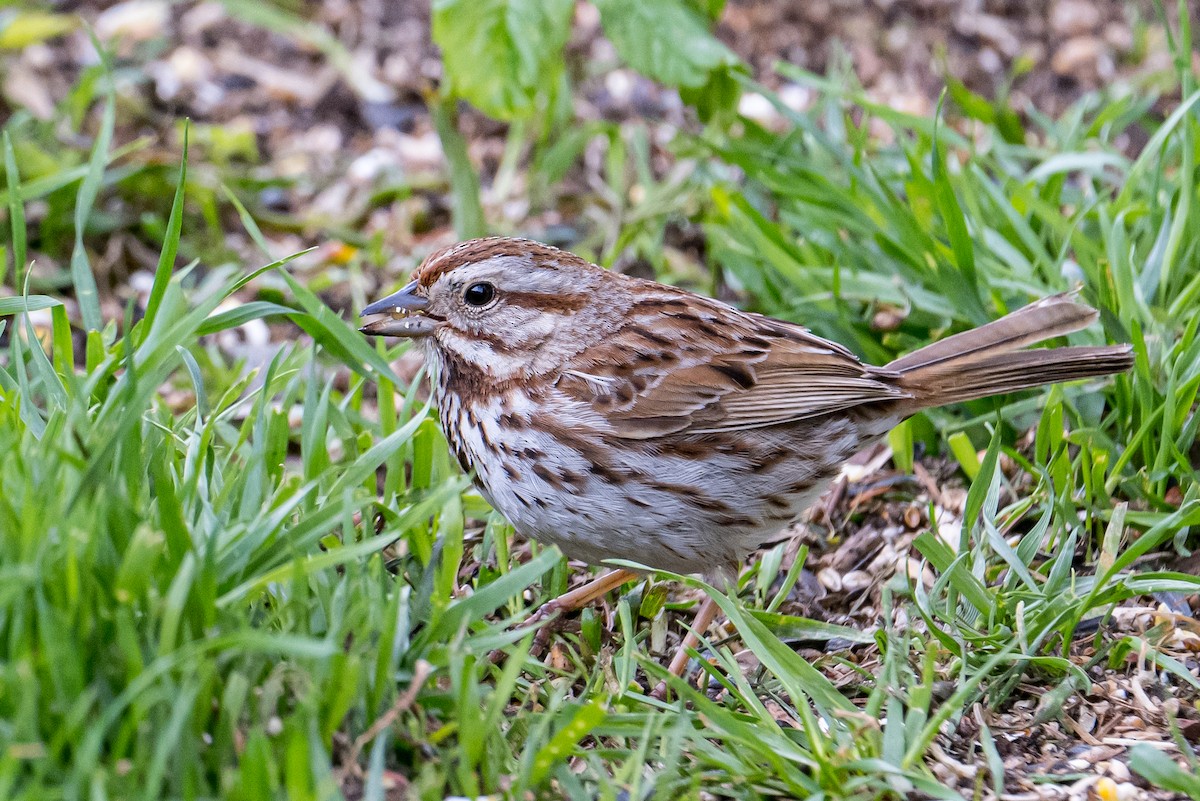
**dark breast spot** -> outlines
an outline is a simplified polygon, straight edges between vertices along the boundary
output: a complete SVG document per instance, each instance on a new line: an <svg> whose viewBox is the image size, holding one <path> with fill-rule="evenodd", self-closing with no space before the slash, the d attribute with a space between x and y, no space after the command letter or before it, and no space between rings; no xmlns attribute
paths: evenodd
<svg viewBox="0 0 1200 801"><path fill-rule="evenodd" d="M764 453L754 455L751 462L751 470L756 473L765 472L792 456L791 450L781 447L777 447L769 450Z"/></svg>
<svg viewBox="0 0 1200 801"><path fill-rule="evenodd" d="M574 491L578 492L584 489L587 483L587 478L585 475L560 467L559 478L562 483L570 487Z"/></svg>
<svg viewBox="0 0 1200 801"><path fill-rule="evenodd" d="M573 490L577 491L583 488L586 483L586 477L565 468L552 469L541 463L535 463L532 470L535 475L555 489L561 491Z"/></svg>
<svg viewBox="0 0 1200 801"><path fill-rule="evenodd" d="M717 513L730 513L734 511L729 505L718 499L703 493L696 486L678 484L652 479L646 479L648 486L665 494L680 498L688 504L700 510Z"/></svg>
<svg viewBox="0 0 1200 801"><path fill-rule="evenodd" d="M602 463L594 462L590 464L588 469L591 474L596 476L606 483L613 485L620 485L627 482L628 477L621 472L613 469Z"/></svg>
<svg viewBox="0 0 1200 801"><path fill-rule="evenodd" d="M698 439L679 439L671 444L668 449L664 449L664 454L690 460L699 460L711 457L714 451L713 445L708 442Z"/></svg>
<svg viewBox="0 0 1200 801"><path fill-rule="evenodd" d="M793 483L787 486L784 491L790 494L801 494L811 489L814 485L820 481L820 478L815 478L809 477Z"/></svg>
<svg viewBox="0 0 1200 801"><path fill-rule="evenodd" d="M688 501L691 505L703 510L713 512L728 513L733 511L729 505L718 499L708 496L697 494L689 498Z"/></svg>
<svg viewBox="0 0 1200 801"><path fill-rule="evenodd" d="M452 444L452 450L460 467L464 473L470 473L473 469L473 463L468 452L462 446L461 442L456 440Z"/></svg>

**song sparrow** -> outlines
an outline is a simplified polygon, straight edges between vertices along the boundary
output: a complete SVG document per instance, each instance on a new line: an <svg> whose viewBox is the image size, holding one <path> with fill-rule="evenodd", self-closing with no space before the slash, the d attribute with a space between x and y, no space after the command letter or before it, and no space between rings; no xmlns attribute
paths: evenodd
<svg viewBox="0 0 1200 801"><path fill-rule="evenodd" d="M525 239L491 238L463 242L430 255L401 290L364 308L363 315L387 314L362 328L363 333L413 338L433 367L435 400L448 443L482 492L522 535L557 545L566 555L594 564L613 557L681 573L717 574L735 568L746 555L803 513L847 458L920 409L1053 383L1125 371L1133 360L1128 346L1021 349L1084 328L1098 315L1066 294L1046 298L985 326L954 335L880 367L864 364L844 346L815 336L799 325L741 311L711 298L602 269L570 253Z"/></svg>

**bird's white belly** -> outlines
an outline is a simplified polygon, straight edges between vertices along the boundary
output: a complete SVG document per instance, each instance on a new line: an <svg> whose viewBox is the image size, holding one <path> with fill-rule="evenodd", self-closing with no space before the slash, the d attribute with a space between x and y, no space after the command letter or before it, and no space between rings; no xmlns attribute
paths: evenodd
<svg viewBox="0 0 1200 801"><path fill-rule="evenodd" d="M608 559L627 560L670 571L711 573L730 567L802 514L821 492L838 464L860 445L859 436L847 420L830 420L828 429L809 432L817 456L806 454L789 431L738 432L735 442L747 441L746 454L732 448L697 456L708 436L672 439L606 441L583 417L588 410L578 409L576 418L557 408L553 418L538 414L526 398L510 396L505 403L496 398L463 410L453 400L442 407L447 436L474 469L489 501L525 536L559 546L567 556L596 564ZM765 470L747 459L750 452L778 454Z"/></svg>

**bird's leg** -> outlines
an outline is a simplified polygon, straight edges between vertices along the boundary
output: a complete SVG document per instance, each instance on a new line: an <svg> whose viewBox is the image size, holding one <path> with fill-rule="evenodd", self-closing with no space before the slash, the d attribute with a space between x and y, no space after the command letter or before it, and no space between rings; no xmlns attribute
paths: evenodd
<svg viewBox="0 0 1200 801"><path fill-rule="evenodd" d="M531 626L559 613L572 611L587 606L610 591L638 577L636 573L623 569L615 569L596 578L577 588L548 601L523 622L522 626ZM541 652L548 644L551 631L551 626L542 626L535 636L531 652L536 654Z"/></svg>
<svg viewBox="0 0 1200 801"><path fill-rule="evenodd" d="M546 602L519 625L526 628L536 625L559 613L567 612L587 606L607 593L625 583L637 579L638 575L632 571L621 569L615 569L600 576L571 591L565 593ZM536 657L542 653L549 644L549 638L553 629L553 625L542 625L538 630L531 645L530 654ZM489 655L489 660L495 664L503 660L505 655L503 649L495 649Z"/></svg>
<svg viewBox="0 0 1200 801"><path fill-rule="evenodd" d="M696 612L691 629L687 634L675 654L668 668L670 674L679 677L683 676L689 659L688 650L693 649L699 645L701 634L706 631L716 617L719 608L712 596L706 596L704 601ZM666 695L667 686L665 681L661 681L655 688L651 695L658 700L663 700Z"/></svg>

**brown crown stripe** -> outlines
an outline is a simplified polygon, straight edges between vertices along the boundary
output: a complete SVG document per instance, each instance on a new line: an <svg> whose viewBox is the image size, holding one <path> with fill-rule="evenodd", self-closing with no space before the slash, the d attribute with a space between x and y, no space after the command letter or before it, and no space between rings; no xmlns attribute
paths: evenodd
<svg viewBox="0 0 1200 801"><path fill-rule="evenodd" d="M460 266L484 260L499 255L528 258L532 264L543 264L547 266L567 266L572 268L599 269L576 255L532 240L507 237L488 237L455 244L434 252L411 275L421 286L430 286L446 273Z"/></svg>
<svg viewBox="0 0 1200 801"><path fill-rule="evenodd" d="M441 249L429 255L413 273L413 277L422 285L427 286L433 283L444 273L462 264L469 263L504 253L511 253L513 249L511 243L500 237L491 237L458 243Z"/></svg>

